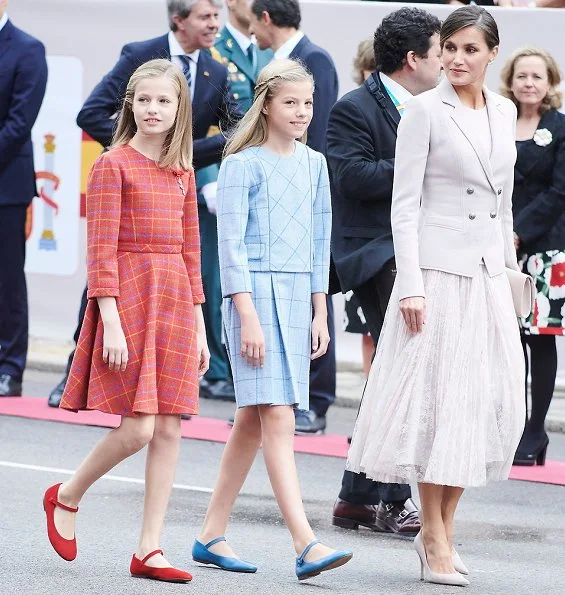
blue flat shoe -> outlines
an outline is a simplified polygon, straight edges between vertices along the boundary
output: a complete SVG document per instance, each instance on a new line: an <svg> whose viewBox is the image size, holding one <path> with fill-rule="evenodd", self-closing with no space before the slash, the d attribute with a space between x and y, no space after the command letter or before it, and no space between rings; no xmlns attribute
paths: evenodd
<svg viewBox="0 0 565 595"><path fill-rule="evenodd" d="M345 564L352 558L353 554L351 550L341 550L319 559L312 562L305 561L304 558L308 553L312 547L320 542L316 540L308 545L296 561L296 573L298 580L305 580L318 575L322 572L336 568Z"/></svg>
<svg viewBox="0 0 565 595"><path fill-rule="evenodd" d="M234 557L229 557L221 556L209 551L210 547L219 542L227 540L223 536L212 540L204 546L199 540L195 540L192 551L192 556L194 561L207 565L213 565L223 570L234 572L247 573L256 573L257 567L250 563Z"/></svg>

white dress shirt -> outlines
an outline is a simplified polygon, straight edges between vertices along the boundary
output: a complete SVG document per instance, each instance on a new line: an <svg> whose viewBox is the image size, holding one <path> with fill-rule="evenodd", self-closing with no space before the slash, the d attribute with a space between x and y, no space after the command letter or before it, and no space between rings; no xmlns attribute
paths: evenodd
<svg viewBox="0 0 565 595"><path fill-rule="evenodd" d="M248 55L247 54L248 49L252 42L252 39L241 32L228 22L225 26L229 32L238 44L242 50L244 54Z"/></svg>
<svg viewBox="0 0 565 595"><path fill-rule="evenodd" d="M397 101L399 105L397 107L401 112L405 105L413 96L410 92L397 82L381 72L379 74L383 84L389 92L389 94L392 94Z"/></svg>
<svg viewBox="0 0 565 595"><path fill-rule="evenodd" d="M304 32L298 31L282 45L278 48L274 54L274 59L287 59L298 44L304 36Z"/></svg>
<svg viewBox="0 0 565 595"><path fill-rule="evenodd" d="M6 11L0 20L0 32L6 24L8 20L8 15Z"/></svg>
<svg viewBox="0 0 565 595"><path fill-rule="evenodd" d="M171 61L177 65L184 72L184 66L182 62L177 56L186 55L191 58L190 65L190 72L191 78L190 89L192 101L194 99L196 82L197 66L200 50L197 50L187 55L171 30L168 34L169 49L171 57Z"/></svg>
<svg viewBox="0 0 565 595"><path fill-rule="evenodd" d="M255 69L257 65L257 55L255 37L249 37L244 34L229 23L226 23L226 27L229 32L235 40L240 47L244 54L249 58L248 50L252 45L254 50L253 52L252 67Z"/></svg>

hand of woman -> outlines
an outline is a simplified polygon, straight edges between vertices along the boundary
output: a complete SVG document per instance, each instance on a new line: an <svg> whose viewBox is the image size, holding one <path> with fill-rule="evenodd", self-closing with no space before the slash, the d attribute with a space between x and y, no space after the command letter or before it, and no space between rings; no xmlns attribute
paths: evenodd
<svg viewBox="0 0 565 595"><path fill-rule="evenodd" d="M421 297L410 297L402 299L399 303L401 312L405 322L410 332L415 333L421 332L425 323L426 310L425 307L425 298Z"/></svg>
<svg viewBox="0 0 565 595"><path fill-rule="evenodd" d="M104 327L103 338L103 361L108 364L110 371L125 371L127 366L128 358L128 351L126 339L121 324L118 320L109 322L105 322L103 326Z"/></svg>
<svg viewBox="0 0 565 595"><path fill-rule="evenodd" d="M515 233L513 234L514 244L515 250L518 251L520 244L520 240L519 236Z"/></svg>
<svg viewBox="0 0 565 595"><path fill-rule="evenodd" d="M314 360L320 357L326 353L330 340L327 322L327 316L315 315L312 322L311 329L312 347L311 360Z"/></svg>
<svg viewBox="0 0 565 595"><path fill-rule="evenodd" d="M197 354L199 363L198 372L199 379L203 376L209 368L210 354L207 342L206 332L202 308L201 304L195 304L194 307L197 341Z"/></svg>
<svg viewBox="0 0 565 595"><path fill-rule="evenodd" d="M246 357L248 365L255 367L263 367L265 356L265 343L263 331L256 311L253 311L241 317L241 344L240 353L241 357Z"/></svg>
<svg viewBox="0 0 565 595"><path fill-rule="evenodd" d="M199 378L203 377L209 368L210 356L209 348L208 348L206 335L205 331L197 331L197 352L199 356L199 363L198 374Z"/></svg>

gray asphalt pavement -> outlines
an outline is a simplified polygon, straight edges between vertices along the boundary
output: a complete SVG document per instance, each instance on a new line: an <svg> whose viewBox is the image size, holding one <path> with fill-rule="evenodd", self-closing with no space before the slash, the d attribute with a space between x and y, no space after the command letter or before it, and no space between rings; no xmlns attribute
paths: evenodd
<svg viewBox="0 0 565 595"><path fill-rule="evenodd" d="M307 512L319 538L332 546L353 548L355 557L348 565L299 585L295 577L292 545L271 492L262 458L258 457L236 507L227 537L238 553L259 566L257 575L237 575L195 565L190 558L191 545L203 518L224 445L202 441L182 440L181 456L161 547L173 563L190 571L195 577L190 585L169 585L129 577L129 562L136 545L143 494L144 451L124 462L111 473L112 477L96 483L81 504L77 528L79 556L72 564L61 560L51 549L45 533L41 496L46 486L65 479L107 429L77 426L0 416L0 593L51 594L165 594L191 591L205 594L266 593L270 595L295 593L435 594L461 593L461 589L419 583L419 562L410 542L367 531L352 532L331 527L331 508L338 492L344 460L297 454L298 465ZM469 592L481 595L502 594L565 594L565 487L511 481L465 492L458 519L457 548L471 572ZM58 375L30 371L26 376L26 395L44 396L58 379ZM346 434L352 427L355 411L336 407L330 413L328 431ZM202 415L225 418L232 411L232 405L202 402ZM549 452L550 458L565 461L565 436L553 434Z"/></svg>

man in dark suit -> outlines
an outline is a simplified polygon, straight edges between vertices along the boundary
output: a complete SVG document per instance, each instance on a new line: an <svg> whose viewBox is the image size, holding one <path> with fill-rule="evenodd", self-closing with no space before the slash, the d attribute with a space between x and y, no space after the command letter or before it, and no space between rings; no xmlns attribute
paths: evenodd
<svg viewBox="0 0 565 595"><path fill-rule="evenodd" d="M329 115L338 95L338 78L334 63L327 51L310 41L306 35L300 30L301 14L298 0L254 0L251 5L251 29L256 37L260 49L270 48L275 51L274 59L288 58L301 60L314 77L315 85L313 118L307 132L307 145L313 149L325 154L326 150L326 134ZM326 425L326 413L335 399L336 380L335 331L333 304L331 296L327 296L328 324L330 335L330 342L327 353L322 357L311 362L310 373L310 412L295 410L297 433L312 434L324 432Z"/></svg>
<svg viewBox="0 0 565 595"><path fill-rule="evenodd" d="M0 235L0 253L2 257L0 268L0 396L21 396L23 374L26 363L28 344L28 310L26 281L24 272L25 256L25 228L27 208L37 192L36 188L31 133L44 97L47 79L47 67L44 47L42 43L13 25L6 12L7 0L0 0L0 220L2 224Z"/></svg>
<svg viewBox="0 0 565 595"><path fill-rule="evenodd" d="M405 103L413 96L437 86L441 69L439 40L440 20L420 8L404 8L385 17L375 33L374 47L377 69L360 87L348 93L334 105L329 119L327 156L330 173L333 213L332 236L332 253L342 292L352 291L359 300L372 338L376 347L393 285L396 271L390 218L397 128ZM411 499L410 485L375 483L363 475L345 471L342 482L342 488L333 510L333 524L345 528L357 528L361 525L377 531L414 535L420 528L417 509Z"/></svg>
<svg viewBox="0 0 565 595"><path fill-rule="evenodd" d="M242 114L232 96L227 67L212 58L207 50L213 46L218 32L218 13L223 0L167 0L170 31L166 34L146 41L130 43L124 46L119 59L114 67L93 90L77 117L77 124L94 139L107 148L111 142L117 113L129 79L138 66L151 59L164 58L176 63L184 72L190 87L192 102L193 136L193 162L196 170L220 161L226 137L220 132L208 137L210 127L216 127L224 133L240 119ZM202 270L207 308L221 300L221 292L219 288L219 266L215 239L211 234L201 233L202 253L208 255ZM221 328L204 309L210 343L221 346L221 337L212 342L212 333L221 333ZM224 396L233 397L233 390L226 362L224 378L213 379L214 383L220 383ZM66 381L66 375L49 397L49 406L58 407ZM199 195L199 219L208 214L204 198ZM224 351L220 350L212 357L228 359ZM210 222L201 220L201 232ZM81 315L84 311L86 292L82 300ZM67 366L67 375L72 361L72 353ZM79 329L83 317L79 315Z"/></svg>

